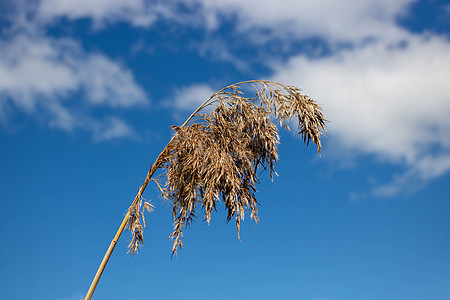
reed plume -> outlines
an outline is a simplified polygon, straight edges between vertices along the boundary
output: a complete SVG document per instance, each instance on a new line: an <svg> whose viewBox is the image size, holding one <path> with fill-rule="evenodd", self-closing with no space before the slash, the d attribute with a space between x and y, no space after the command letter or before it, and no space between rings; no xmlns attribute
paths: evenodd
<svg viewBox="0 0 450 300"><path fill-rule="evenodd" d="M250 212L250 218L258 222L258 203L255 197L256 185L259 181L258 177L260 169L269 171L271 178L275 173L274 166L278 159L277 146L279 139L277 127L271 119L277 120L279 124L289 130L289 125L294 118L298 121L297 131L307 145L312 139L320 154L321 146L320 138L324 131L326 122L321 111L321 107L295 87L281 84L276 82L254 80L231 85L214 94L195 111L181 127L173 126L174 136L161 154L157 161L156 169L161 169L162 173L155 180L164 198L171 202L174 228L170 237L173 241L172 255L183 246L182 240L183 232L192 222L201 209L204 213L203 219L209 224L212 212L216 210L218 202L223 202L227 211L227 221L234 219L239 237L241 222L244 218L246 212ZM129 246L129 253L134 254L143 241L141 221L144 213L132 205L133 213L128 224L132 234L132 241ZM249 84L253 91L252 96L245 96L250 93L248 89Z"/></svg>
<svg viewBox="0 0 450 300"><path fill-rule="evenodd" d="M169 236L173 241L172 256L182 247L183 231L191 224L199 210L204 212L204 220L209 224L212 212L216 210L218 202L223 202L227 211L227 220L235 220L238 237L240 232L240 225L246 213L250 212L250 217L258 222L258 203L255 197L256 185L259 181L260 170L268 170L271 177L275 174L274 166L278 159L277 146L279 142L278 130L272 119L290 131L291 120L296 119L298 123L297 132L308 146L310 141L315 142L320 155L321 147L321 137L325 131L325 120L320 106L297 88L272 81L254 80L233 84L215 93L194 111L182 126L173 126L174 134L172 138L154 162L109 247L99 267L87 294L85 300L91 299L93 293L112 252L124 228L128 227L131 233L131 240L128 246L130 255L136 254L139 248L144 242L143 234L145 223L144 210L150 211L154 208L141 197L151 179L155 182L161 191L162 197L170 201L174 223L173 233ZM162 171L156 178L152 178L157 170Z"/></svg>

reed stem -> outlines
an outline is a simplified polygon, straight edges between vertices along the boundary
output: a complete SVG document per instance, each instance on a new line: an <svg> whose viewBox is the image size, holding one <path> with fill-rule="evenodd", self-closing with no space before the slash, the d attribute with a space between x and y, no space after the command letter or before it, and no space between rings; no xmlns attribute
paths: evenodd
<svg viewBox="0 0 450 300"><path fill-rule="evenodd" d="M144 181L126 214L101 263L84 300L90 300L109 259L124 229L128 224L133 236L129 247L132 254L136 253L139 243L143 243L141 217L145 226L145 220L140 209L142 195L153 175L161 167L165 168L169 189L161 189L164 198L173 200L174 231L170 237L174 240L172 255L181 247L182 229L188 225L194 215L196 203L201 202L205 212L205 218L208 223L220 194L228 210L228 221L235 215L237 229L239 237L240 223L247 208L251 211L251 217L257 221L257 202L253 192L258 181L256 170L260 165L263 169L269 168L272 176L274 164L278 158L276 145L278 141L277 127L269 120L270 114L289 130L287 122L294 117L298 117L298 132L307 145L311 139L316 144L319 152L321 148L320 137L327 121L322 115L321 107L295 87L284 85L276 82L260 80L248 80L228 86L215 93L196 109L178 129L151 167ZM251 98L244 98L238 87L243 84L254 84L256 95ZM208 115L199 114L202 109L214 104L217 108ZM180 180L180 174L191 181L187 190L185 180ZM203 125L194 123L199 116L203 118ZM256 100L260 101L259 106L254 105ZM209 153L205 154L202 149L208 149ZM211 174L220 174L213 178ZM197 192L201 194L200 199Z"/></svg>
<svg viewBox="0 0 450 300"><path fill-rule="evenodd" d="M158 157L155 162L150 169L144 181L131 205L126 214L117 232L105 254L103 259L99 267L88 291L85 297L85 300L90 300L95 290L99 280L117 243L123 231L127 224L134 207L139 201L151 178L159 167L161 163L161 158L165 152L168 148L173 139L173 137L166 147L161 153Z"/></svg>

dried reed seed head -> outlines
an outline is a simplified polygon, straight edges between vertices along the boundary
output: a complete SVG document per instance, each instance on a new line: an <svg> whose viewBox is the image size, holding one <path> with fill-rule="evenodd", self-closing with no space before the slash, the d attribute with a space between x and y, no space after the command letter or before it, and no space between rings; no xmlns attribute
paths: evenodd
<svg viewBox="0 0 450 300"><path fill-rule="evenodd" d="M146 224L144 213L145 210L149 212L149 213L153 211L153 205L146 201L142 197L135 206L130 208L130 216L127 223L128 228L132 234L132 238L128 246L129 249L128 252L129 255L133 255L137 253L139 246L144 244L143 231Z"/></svg>
<svg viewBox="0 0 450 300"><path fill-rule="evenodd" d="M204 115L204 124L195 124L179 129L173 142L174 150L169 156L166 168L167 181L165 186L169 192L164 195L172 201L174 222L174 231L171 236L174 241L174 253L181 245L180 240L183 227L187 227L195 216L196 203L200 203L205 212L204 218L209 224L212 210L216 208L216 204L221 198L227 210L227 217L228 221L235 218L238 235L240 230L240 223L244 218L246 210L250 210L252 219L258 220L257 202L254 195L255 185L258 181L257 170L259 166L270 169L271 175L274 171L274 165L278 157L277 153L278 135L276 127L270 120L268 111L264 108L239 98L231 107L221 103L208 115Z"/></svg>
<svg viewBox="0 0 450 300"><path fill-rule="evenodd" d="M218 201L222 200L227 211L227 220L235 219L238 235L240 230L240 223L244 218L246 211L250 211L250 217L258 221L257 201L254 194L258 181L258 168L269 169L271 178L274 172L274 165L278 159L277 146L279 139L277 128L270 118L278 120L281 126L290 129L288 124L293 118L299 121L297 131L307 145L311 139L317 146L319 153L321 149L320 137L327 121L323 117L321 107L295 87L283 85L279 83L266 81L251 81L255 90L255 96L246 98L239 84L232 85L216 93L202 105L181 127L173 126L176 134L152 167L163 168L166 181L164 187L157 183L163 196L171 202L174 222L174 228L170 238L174 241L172 255L183 246L182 239L183 229L188 227L196 217L196 209L199 204L204 211L204 220L209 223L212 211L216 209ZM133 236L129 246L131 253L135 253L139 244L143 242L142 234L144 222L139 222L143 215L140 208L136 208L131 215L129 226ZM207 107L215 107L208 114L202 113Z"/></svg>

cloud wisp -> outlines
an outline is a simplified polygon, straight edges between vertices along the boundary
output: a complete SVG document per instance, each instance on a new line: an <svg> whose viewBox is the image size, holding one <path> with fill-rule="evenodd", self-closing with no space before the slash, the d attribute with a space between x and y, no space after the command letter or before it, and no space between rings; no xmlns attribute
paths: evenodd
<svg viewBox="0 0 450 300"><path fill-rule="evenodd" d="M334 147L340 147L340 153L371 154L382 160L392 163L406 166L408 170L405 174L398 177L386 187L377 187L373 194L389 196L401 191L401 185L405 185L413 179L421 182L437 177L450 170L448 162L450 153L450 122L448 116L450 112L450 87L446 79L450 76L450 44L445 38L411 36L402 43L395 45L374 43L363 47L341 52L329 57L313 60L300 56L291 59L287 64L278 66L274 77L282 81L291 81L300 85L323 103L327 116L332 122L329 127L330 136Z"/></svg>
<svg viewBox="0 0 450 300"><path fill-rule="evenodd" d="M45 30L36 22L24 22L18 21L0 41L0 115L1 123L7 126L12 114L20 112L43 120L48 126L70 132L76 129L81 129L92 133L95 140L100 141L116 138L136 136L131 127L111 113L99 118L93 118L93 112L101 108L113 111L119 109L126 109L148 105L148 98L145 92L136 82L133 74L130 70L101 53L87 53L76 40L69 38L54 38L44 34ZM23 20L19 15L17 20Z"/></svg>
<svg viewBox="0 0 450 300"><path fill-rule="evenodd" d="M51 23L58 19L65 18L69 20L86 19L92 20L95 27L100 28L112 23L123 21L128 22L135 26L142 27L146 27L152 24L157 18L156 9L148 9L145 0L129 0L125 1L121 0L98 0L94 1L88 0L81 0L77 1L69 0L41 0L37 12L37 16L40 21L46 23Z"/></svg>
<svg viewBox="0 0 450 300"><path fill-rule="evenodd" d="M65 18L72 20L87 18L99 25L121 21L127 22L134 26L149 27L160 18L184 25L188 25L196 27L200 26L210 30L215 30L225 21L232 19L238 31L251 33L263 29L272 37L281 35L285 38L301 38L317 36L336 41L348 40L353 41L365 38L395 37L403 31L395 25L397 17L405 13L415 0L367 0L361 1L345 0L337 2L332 0L305 0L301 1L291 0L278 1L268 0L250 0L246 1L234 0L213 1L205 0L148 1L142 0L118 0L110 1L106 0L96 1L83 0L79 1L69 0L42 0L39 5L38 14L40 19L51 23L53 19Z"/></svg>

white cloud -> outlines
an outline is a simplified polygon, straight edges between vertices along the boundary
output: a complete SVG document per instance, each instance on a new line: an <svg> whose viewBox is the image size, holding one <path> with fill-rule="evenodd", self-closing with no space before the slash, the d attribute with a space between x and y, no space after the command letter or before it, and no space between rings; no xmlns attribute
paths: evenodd
<svg viewBox="0 0 450 300"><path fill-rule="evenodd" d="M246 31L257 28L261 28L273 30L277 36L283 35L287 38L300 37L320 36L332 40L352 40L370 37L380 37L397 36L401 30L395 26L396 17L404 13L415 0L363 0L359 1L349 0L336 1L332 0L235 0L212 1L206 0L189 0L190 3L200 4L200 11L205 20L213 15L217 19L214 23L209 20L208 24L217 24L220 16L236 16L238 29Z"/></svg>
<svg viewBox="0 0 450 300"><path fill-rule="evenodd" d="M374 193L380 195L392 195L400 192L413 181L424 182L450 171L450 91L448 80L450 76L450 44L445 38L433 37L405 36L405 42L396 45L376 43L340 52L330 56L311 60L303 56L294 57L287 63L276 68L273 78L280 81L295 84L303 89L323 104L326 117L332 121L328 127L331 146L341 149L340 154L345 153L373 154L379 159L408 167L406 173L396 176L393 181L386 186L375 188Z"/></svg>
<svg viewBox="0 0 450 300"><path fill-rule="evenodd" d="M42 0L38 10L38 15L40 19L49 22L55 19L64 17L70 20L85 18L93 20L96 26L102 26L106 23L121 21L125 21L137 26L148 26L156 20L156 9L148 9L144 0L75 0Z"/></svg>
<svg viewBox="0 0 450 300"><path fill-rule="evenodd" d="M68 39L54 39L35 33L26 33L22 32L0 42L1 51L0 56L0 115L3 123L7 122L8 114L4 112L15 108L31 115L47 115L49 126L69 131L77 128L94 131L97 136L115 137L122 136L126 133L131 134L131 129L125 130L123 125L120 131L105 133L101 134L89 114L92 109L98 106L113 108L127 108L146 105L148 101L144 92L136 83L131 72L125 68L101 54L91 54L84 52L75 41ZM70 95L79 92L84 95L83 100L72 103L68 100ZM78 111L72 107L83 107ZM119 122L113 122L118 128Z"/></svg>
<svg viewBox="0 0 450 300"><path fill-rule="evenodd" d="M115 117L111 117L105 122L101 122L95 121L93 122L94 132L94 140L98 142L106 141L118 138L122 138L126 137L135 139L136 135L133 131L130 126L123 121Z"/></svg>
<svg viewBox="0 0 450 300"><path fill-rule="evenodd" d="M88 54L83 59L82 66L76 70L79 77L80 83L86 91L88 100L94 104L105 104L114 107L129 107L146 104L146 97L142 89L135 83L133 73L103 55L99 54Z"/></svg>
<svg viewBox="0 0 450 300"><path fill-rule="evenodd" d="M129 0L41 0L38 10L38 17L45 22L51 22L55 19L64 18L71 20L86 18L92 20L97 27L109 23L121 21L127 22L135 26L147 27L152 25L157 19L165 19L179 24L197 27L202 26L210 30L216 30L224 20L232 18L239 31L249 33L248 38L256 42L261 42L271 38L278 38L287 39L319 36L330 41L356 41L366 38L387 38L394 39L404 32L396 24L397 17L407 13L409 6L417 0L363 0L359 1L349 0L336 1L332 0L232 0L213 1L207 0L183 0L161 1ZM265 35L255 35L255 31L265 29Z"/></svg>
<svg viewBox="0 0 450 300"><path fill-rule="evenodd" d="M191 86L181 88L176 91L172 101L171 101L174 106L178 109L187 110L191 111L196 109L198 107L211 96L216 92L213 88L206 84L196 84Z"/></svg>
<svg viewBox="0 0 450 300"><path fill-rule="evenodd" d="M5 94L10 96L17 106L28 111L34 111L36 104L35 94L46 96L57 93L63 93L66 91L73 90L77 84L72 78L75 77L73 69L58 62L60 58L60 51L48 41L39 40L33 39L25 35L19 35L9 40L0 41L0 47L2 51L0 55L0 90ZM60 45L61 48L67 45Z"/></svg>

